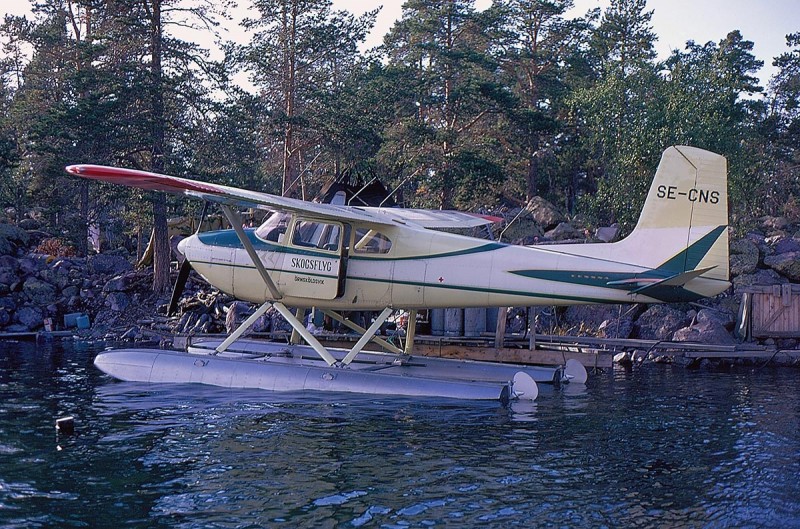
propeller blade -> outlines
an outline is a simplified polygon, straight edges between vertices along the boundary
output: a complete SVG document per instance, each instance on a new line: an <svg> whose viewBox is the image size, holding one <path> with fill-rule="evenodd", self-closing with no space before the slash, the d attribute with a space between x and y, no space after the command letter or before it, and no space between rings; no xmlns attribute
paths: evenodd
<svg viewBox="0 0 800 529"><path fill-rule="evenodd" d="M167 315L170 316L174 315L177 310L177 306L184 289L187 280L192 269L192 267L188 259L185 259L180 268L178 276L174 285L170 303L167 311Z"/></svg>

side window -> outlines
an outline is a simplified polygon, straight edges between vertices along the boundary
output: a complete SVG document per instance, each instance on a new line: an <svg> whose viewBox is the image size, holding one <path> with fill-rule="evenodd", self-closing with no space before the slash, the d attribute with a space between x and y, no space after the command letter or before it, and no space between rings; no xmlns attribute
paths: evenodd
<svg viewBox="0 0 800 529"><path fill-rule="evenodd" d="M390 251L392 244L390 239L381 233L373 229L363 228L355 228L354 243L353 249L357 253L370 253L385 254Z"/></svg>
<svg viewBox="0 0 800 529"><path fill-rule="evenodd" d="M338 251L341 237L341 229L340 225L307 220L301 220L296 222L293 233L292 244L303 247L310 247L330 251Z"/></svg>

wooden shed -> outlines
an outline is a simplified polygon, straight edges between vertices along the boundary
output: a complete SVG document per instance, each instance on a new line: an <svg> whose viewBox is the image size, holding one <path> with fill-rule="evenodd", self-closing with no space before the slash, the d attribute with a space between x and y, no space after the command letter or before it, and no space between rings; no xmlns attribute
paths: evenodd
<svg viewBox="0 0 800 529"><path fill-rule="evenodd" d="M738 333L741 337L752 338L800 338L800 285L789 284L765 286L751 286L744 289L740 310Z"/></svg>

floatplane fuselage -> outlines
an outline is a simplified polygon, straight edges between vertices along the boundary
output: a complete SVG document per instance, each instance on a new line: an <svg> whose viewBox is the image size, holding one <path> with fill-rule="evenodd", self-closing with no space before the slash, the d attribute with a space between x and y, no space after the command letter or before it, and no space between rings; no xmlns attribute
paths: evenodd
<svg viewBox="0 0 800 529"><path fill-rule="evenodd" d="M415 311L428 308L551 305L640 302L645 303L691 301L721 293L728 288L727 171L724 157L692 147L671 147L664 152L636 228L620 242L518 246L439 231L435 228L474 227L493 222L493 218L457 212L355 207L313 203L141 171L88 165L70 166L66 171L79 176L143 188L183 194L220 204L233 229L194 234L180 242L179 248L193 268L214 286L240 299L260 304L261 308L214 351L214 355L226 352L258 315L275 306L329 367L349 367L394 308ZM356 328L364 334L351 351L339 355L328 350L309 334L287 307L316 307L328 311L383 311L369 329ZM244 229L237 211L239 207L258 208L272 212L262 225L254 229ZM381 381L373 392L398 392ZM516 385L533 394L529 381L520 377ZM384 343L392 352L409 356L411 349L400 350ZM521 394L508 385L505 396Z"/></svg>

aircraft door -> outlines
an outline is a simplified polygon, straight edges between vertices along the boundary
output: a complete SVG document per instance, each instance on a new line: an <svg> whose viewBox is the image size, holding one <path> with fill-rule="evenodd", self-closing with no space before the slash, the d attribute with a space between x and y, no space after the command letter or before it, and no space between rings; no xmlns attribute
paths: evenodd
<svg viewBox="0 0 800 529"><path fill-rule="evenodd" d="M340 295L340 291L343 287L343 276L345 272L342 265L344 225L337 223L310 219L296 218L291 230L291 238L282 268L280 289L288 296L324 300L334 299Z"/></svg>

